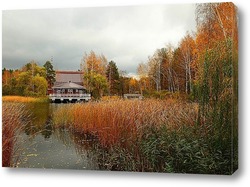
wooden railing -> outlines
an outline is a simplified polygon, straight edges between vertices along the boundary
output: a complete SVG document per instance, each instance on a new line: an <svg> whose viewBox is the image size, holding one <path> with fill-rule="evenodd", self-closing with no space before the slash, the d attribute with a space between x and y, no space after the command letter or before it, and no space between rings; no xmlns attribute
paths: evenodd
<svg viewBox="0 0 250 187"><path fill-rule="evenodd" d="M82 98L87 97L91 97L91 94L75 94L65 93L67 94L59 93L61 94L57 93L54 93L49 95L51 97L84 97Z"/></svg>

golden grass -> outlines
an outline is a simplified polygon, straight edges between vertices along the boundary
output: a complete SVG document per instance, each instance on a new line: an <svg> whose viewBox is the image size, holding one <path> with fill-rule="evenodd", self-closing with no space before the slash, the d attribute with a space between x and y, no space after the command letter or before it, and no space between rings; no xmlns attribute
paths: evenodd
<svg viewBox="0 0 250 187"><path fill-rule="evenodd" d="M38 98L32 97L16 96L3 96L2 99L3 102L18 102L22 103L33 102L46 102L47 98L45 97L40 98L40 97Z"/></svg>
<svg viewBox="0 0 250 187"><path fill-rule="evenodd" d="M110 100L115 101L119 100L122 98L119 96L104 96L99 100L104 101L112 101Z"/></svg>
<svg viewBox="0 0 250 187"><path fill-rule="evenodd" d="M99 140L102 145L107 146L127 141L133 141L140 138L143 134L143 130L147 127L154 126L159 126L165 125L169 128L173 129L177 129L184 125L194 125L197 117L197 104L180 103L171 101L170 102L166 101L152 99L150 100L116 100L78 104L65 105L57 108L53 115L53 122L56 127L63 127L70 128L78 132L89 133L98 137Z"/></svg>

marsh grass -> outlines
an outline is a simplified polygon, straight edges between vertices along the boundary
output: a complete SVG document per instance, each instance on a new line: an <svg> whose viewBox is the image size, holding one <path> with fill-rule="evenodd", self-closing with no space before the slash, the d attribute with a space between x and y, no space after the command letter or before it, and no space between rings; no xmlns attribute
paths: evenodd
<svg viewBox="0 0 250 187"><path fill-rule="evenodd" d="M56 127L66 127L78 132L87 133L97 136L100 142L104 146L108 146L120 143L126 143L128 140L143 136L143 131L146 126L151 126L160 127L163 123L172 129L179 128L180 124L188 121L187 125L195 125L196 113L197 115L195 104L181 104L177 102L173 102L153 100L147 100L143 101L135 100L115 100L117 101L93 102L82 104L74 104L60 107L53 113L53 122Z"/></svg>
<svg viewBox="0 0 250 187"><path fill-rule="evenodd" d="M90 139L98 140L99 146L95 144L96 156L100 169L108 170L131 171L164 172L187 173L232 174L231 146L232 142L229 135L228 129L222 127L218 124L213 124L212 115L210 119L203 116L203 123L197 123L199 106L195 103L181 102L172 99L166 100L147 99L145 100L116 100L65 105L59 107L54 111L52 120L56 128L67 128L72 132Z"/></svg>
<svg viewBox="0 0 250 187"><path fill-rule="evenodd" d="M17 135L23 126L25 120L27 120L27 116L28 116L24 108L24 105L19 103L15 103L3 102L2 107L2 166L5 167L14 167L15 165L16 164L12 162L12 159L14 155L17 150L14 147L15 144L17 139Z"/></svg>
<svg viewBox="0 0 250 187"><path fill-rule="evenodd" d="M47 102L49 101L47 97L32 97L16 96L3 96L2 99L3 102L12 102L27 103L39 102L42 103Z"/></svg>

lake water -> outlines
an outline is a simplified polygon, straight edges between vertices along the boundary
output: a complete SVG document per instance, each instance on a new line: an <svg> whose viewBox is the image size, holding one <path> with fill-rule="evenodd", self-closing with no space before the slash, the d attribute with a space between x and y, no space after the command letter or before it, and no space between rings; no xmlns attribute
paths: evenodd
<svg viewBox="0 0 250 187"><path fill-rule="evenodd" d="M96 151L95 146L98 143L94 140L89 140L80 135L71 132L66 129L55 129L52 124L50 120L53 110L57 107L62 107L66 104L33 103L31 104L27 104L25 108L29 111L30 117L30 123L26 125L24 129L19 133L15 147L16 152L14 157L12 159L14 163L16 163L17 167L26 168L46 168L69 169L86 169L90 170L95 169L99 169L97 162Z"/></svg>

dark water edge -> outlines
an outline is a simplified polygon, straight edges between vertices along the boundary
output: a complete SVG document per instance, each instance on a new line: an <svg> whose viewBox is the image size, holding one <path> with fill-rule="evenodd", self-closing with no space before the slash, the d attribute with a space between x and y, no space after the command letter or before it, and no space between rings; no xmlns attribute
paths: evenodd
<svg viewBox="0 0 250 187"><path fill-rule="evenodd" d="M23 130L17 135L17 139L15 147L16 151L12 159L12 163L13 163L15 167L24 168L45 168L68 169L79 169L94 170L99 169L95 155L95 149L94 151L95 144L97 144L96 140L90 140L83 136L76 134L65 129L55 129L50 121L53 110L57 107L62 107L66 104L35 103L30 103L26 105L27 112L29 113L30 122L26 124Z"/></svg>

